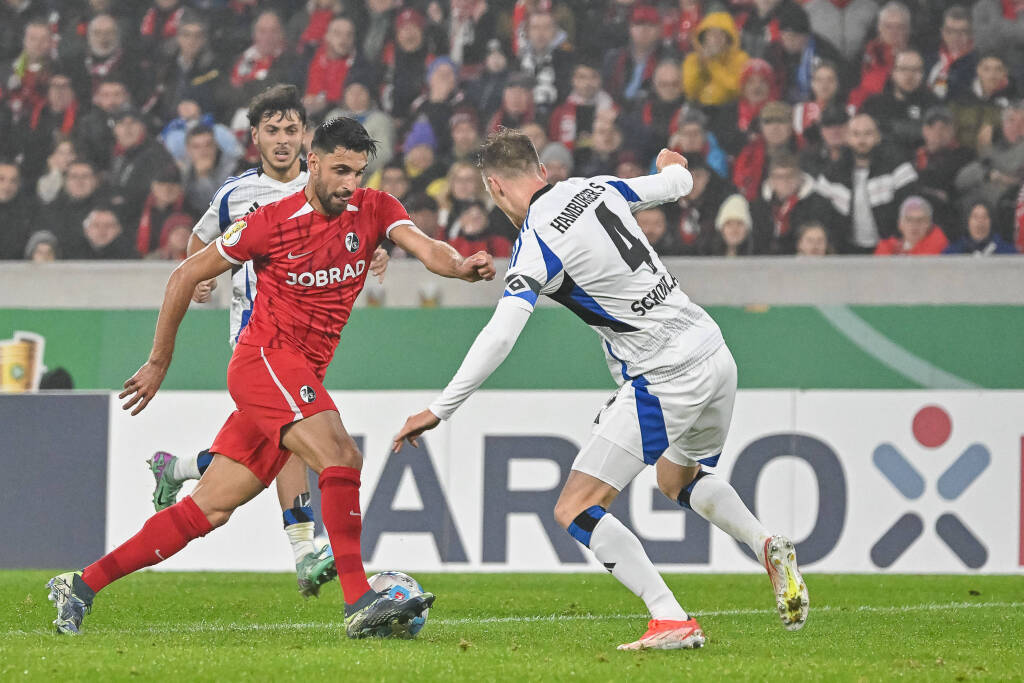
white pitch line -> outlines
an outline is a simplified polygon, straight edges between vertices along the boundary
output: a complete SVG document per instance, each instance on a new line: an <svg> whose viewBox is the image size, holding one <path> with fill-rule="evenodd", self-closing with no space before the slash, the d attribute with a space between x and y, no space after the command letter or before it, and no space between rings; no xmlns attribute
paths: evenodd
<svg viewBox="0 0 1024 683"><path fill-rule="evenodd" d="M161 634L275 631L344 630L344 621L332 622L301 622L230 624L208 624L203 622L191 625L183 624L165 627L147 627L135 629L102 629L103 634ZM871 606L849 607L829 605L817 606L811 605L811 617L821 613L842 612L846 611L890 614L899 613L977 609L1024 608L1024 602L949 602L896 606ZM556 622L648 619L648 614L604 614L586 614L517 616L474 618L437 618L430 620L433 625L447 626L517 623L549 623ZM772 615L777 611L769 609L729 609L689 613L695 617L705 617ZM18 635L36 635L45 632L39 629L29 631L17 629L2 632L5 636Z"/></svg>

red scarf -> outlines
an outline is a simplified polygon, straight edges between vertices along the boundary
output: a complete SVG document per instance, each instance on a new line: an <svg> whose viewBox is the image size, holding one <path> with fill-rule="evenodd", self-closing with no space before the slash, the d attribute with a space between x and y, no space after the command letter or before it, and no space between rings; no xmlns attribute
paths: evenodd
<svg viewBox="0 0 1024 683"><path fill-rule="evenodd" d="M797 191L786 200L777 203L773 201L771 204L774 226L774 233L776 237L782 237L789 234L790 230L790 215L793 209L799 200L799 193Z"/></svg>
<svg viewBox="0 0 1024 683"><path fill-rule="evenodd" d="M155 200L154 196L151 191L146 199L140 219L137 235L137 242L136 247L140 255L146 255L151 251L150 244L152 233L152 212L154 208ZM174 204L174 213L182 211L184 200L184 193L183 193Z"/></svg>
<svg viewBox="0 0 1024 683"><path fill-rule="evenodd" d="M353 61L353 56L333 59L326 54L326 45L321 45L317 50L309 67L306 94L311 95L323 94L329 103L335 103L341 100L342 94L350 67Z"/></svg>
<svg viewBox="0 0 1024 683"><path fill-rule="evenodd" d="M241 55L232 72L231 82L234 87L238 88L249 82L266 79L270 68L276 59L276 55L272 56L260 56L255 47L251 46Z"/></svg>
<svg viewBox="0 0 1024 683"><path fill-rule="evenodd" d="M168 38L176 36L178 26L181 18L184 12L184 7L180 7L164 19L162 27L159 29L159 33L162 38ZM157 32L158 11L155 7L148 10L144 16L141 24L140 35L148 37L155 36Z"/></svg>
<svg viewBox="0 0 1024 683"><path fill-rule="evenodd" d="M757 117L764 106L767 102L767 100L759 104L754 104L745 99L741 98L738 102L738 116L737 125L740 131L745 132L749 130L751 124Z"/></svg>
<svg viewBox="0 0 1024 683"><path fill-rule="evenodd" d="M77 101L73 100L63 114L62 122L59 131L66 135L70 135L74 126L77 114ZM47 102L41 102L37 104L32 113L30 121L30 128L34 131L37 127L43 110Z"/></svg>
<svg viewBox="0 0 1024 683"><path fill-rule="evenodd" d="M329 9L320 9L313 12L307 25L300 38L300 46L319 46L322 42L329 24L334 17L333 11Z"/></svg>

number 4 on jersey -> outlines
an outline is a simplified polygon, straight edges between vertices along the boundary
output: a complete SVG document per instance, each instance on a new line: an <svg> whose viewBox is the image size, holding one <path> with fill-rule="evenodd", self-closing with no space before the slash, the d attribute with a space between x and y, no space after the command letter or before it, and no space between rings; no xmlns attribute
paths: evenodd
<svg viewBox="0 0 1024 683"><path fill-rule="evenodd" d="M629 268L635 272L640 266L645 264L650 267L653 273L657 272L650 252L638 238L628 231L618 216L614 213L603 202L595 207L595 215Z"/></svg>

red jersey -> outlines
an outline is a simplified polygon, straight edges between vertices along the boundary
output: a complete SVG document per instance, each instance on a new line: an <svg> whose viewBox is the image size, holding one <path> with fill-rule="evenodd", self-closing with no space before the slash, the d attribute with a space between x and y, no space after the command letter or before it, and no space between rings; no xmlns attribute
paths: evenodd
<svg viewBox="0 0 1024 683"><path fill-rule="evenodd" d="M237 266L252 259L259 286L251 318L237 343L252 346L291 349L303 356L321 378L332 357L355 300L363 288L372 256L377 246L398 225L413 224L401 203L390 194L361 187L355 191L343 213L333 218L317 212L307 201L303 190L260 208L232 224L216 241L216 247L224 258Z"/></svg>

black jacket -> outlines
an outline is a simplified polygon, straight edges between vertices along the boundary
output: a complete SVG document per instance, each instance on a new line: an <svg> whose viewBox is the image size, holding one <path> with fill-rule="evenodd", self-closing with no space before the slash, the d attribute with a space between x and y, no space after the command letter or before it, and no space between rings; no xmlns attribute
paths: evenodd
<svg viewBox="0 0 1024 683"><path fill-rule="evenodd" d="M938 99L927 87L922 86L902 99L896 97L894 85L889 80L882 93L869 98L863 103L862 112L871 115L875 120L883 137L888 141L900 145L908 154L924 143L921 132L923 116L927 109L940 103Z"/></svg>
<svg viewBox="0 0 1024 683"><path fill-rule="evenodd" d="M0 260L19 260L24 258L24 252L31 230L32 221L35 217L34 199L23 191L8 202L0 204Z"/></svg>

